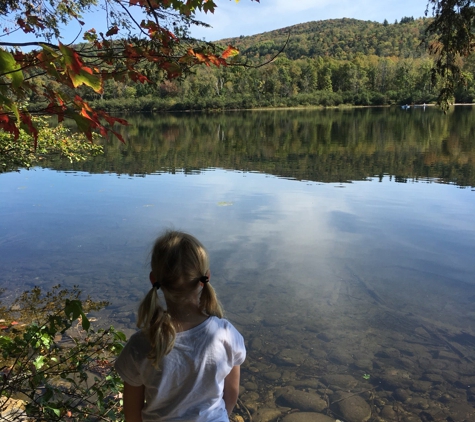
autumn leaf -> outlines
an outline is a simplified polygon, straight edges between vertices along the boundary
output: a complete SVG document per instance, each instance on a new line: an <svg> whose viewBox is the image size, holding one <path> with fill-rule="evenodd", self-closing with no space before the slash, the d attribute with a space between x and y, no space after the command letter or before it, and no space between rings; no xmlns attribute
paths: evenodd
<svg viewBox="0 0 475 422"><path fill-rule="evenodd" d="M234 47L230 45L229 45L227 49L222 53L221 57L225 59L230 58L228 57L233 57L239 54L239 50Z"/></svg>
<svg viewBox="0 0 475 422"><path fill-rule="evenodd" d="M103 85L100 76L93 74L91 69L86 67L81 68L79 73L68 73L75 88L83 84L92 88L95 92L100 93L103 91Z"/></svg>
<svg viewBox="0 0 475 422"><path fill-rule="evenodd" d="M15 140L18 139L19 135L19 131L15 123L11 117L5 114L0 114L0 126L4 131L9 132L13 134Z"/></svg>
<svg viewBox="0 0 475 422"><path fill-rule="evenodd" d="M116 26L115 26L111 28L106 32L106 36L110 36L115 35L119 32L119 28Z"/></svg>
<svg viewBox="0 0 475 422"><path fill-rule="evenodd" d="M63 55L65 64L67 68L71 70L75 73L79 73L81 69L82 65L82 61L78 53L73 49L59 42L59 49Z"/></svg>

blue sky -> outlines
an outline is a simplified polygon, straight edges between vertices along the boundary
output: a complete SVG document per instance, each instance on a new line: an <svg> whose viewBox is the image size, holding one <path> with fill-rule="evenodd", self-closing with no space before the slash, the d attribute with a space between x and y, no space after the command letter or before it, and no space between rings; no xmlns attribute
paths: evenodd
<svg viewBox="0 0 475 422"><path fill-rule="evenodd" d="M194 37L211 41L243 35L252 35L301 23L312 21L339 18L352 18L382 22L386 19L391 23L405 16L422 17L426 8L427 0L262 0L258 3L250 0L215 0L217 8L214 14L198 14L198 19L210 24L213 28L196 28L191 32ZM70 43L79 35L78 41L82 40L81 30L93 28L99 31L104 30L104 13L98 10L84 15L85 26L81 28L77 23L72 23L62 31L63 42ZM9 40L17 42L36 41L34 37L17 32L9 37L0 37L1 42Z"/></svg>
<svg viewBox="0 0 475 422"><path fill-rule="evenodd" d="M405 16L423 17L428 0L274 0L262 0L258 3L250 0L215 0L218 7L213 15L198 15L200 19L212 25L211 29L201 28L193 31L193 35L198 38L204 38L209 41L230 37L234 37L242 35L252 35L301 23L312 21L339 18L352 18L382 22L386 19L391 23Z"/></svg>

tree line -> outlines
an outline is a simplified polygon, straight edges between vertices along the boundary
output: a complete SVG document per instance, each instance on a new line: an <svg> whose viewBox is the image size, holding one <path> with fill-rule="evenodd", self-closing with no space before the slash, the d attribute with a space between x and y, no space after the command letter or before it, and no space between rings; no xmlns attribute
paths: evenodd
<svg viewBox="0 0 475 422"><path fill-rule="evenodd" d="M253 36L223 40L223 45L231 43L241 50L241 63L223 67L198 67L186 79L169 81L155 76L152 69L144 69L145 74L160 82L149 84L111 80L106 81L104 92L100 94L84 90L82 96L96 107L113 111L152 111L175 110L230 109L272 107L362 105L360 106L421 103L435 103L445 80L433 73L434 57L428 53L423 36L431 19L416 19L406 17L393 24L343 19L313 22ZM475 97L475 64L472 57L463 59L463 72L466 82L457 88L454 93L456 102L471 103ZM279 52L288 37L288 42L283 52ZM258 65L270 61L263 66Z"/></svg>

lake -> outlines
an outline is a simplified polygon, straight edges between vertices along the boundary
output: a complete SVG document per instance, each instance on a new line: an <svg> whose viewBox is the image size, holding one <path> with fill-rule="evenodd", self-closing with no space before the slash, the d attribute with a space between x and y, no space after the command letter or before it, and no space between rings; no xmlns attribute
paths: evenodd
<svg viewBox="0 0 475 422"><path fill-rule="evenodd" d="M130 116L131 126L122 130L127 142L106 141L104 155L75 165L55 158L30 171L0 174L0 287L8 288L6 298L34 286L77 285L94 299L111 301L111 306L96 315L99 324L113 324L130 334L135 326L135 311L148 288L149 252L155 238L166 227L188 231L200 239L210 251L212 280L229 318L245 336L249 355L242 372L242 403L254 414L253 421L271 421L293 409L323 413L348 421L360 412L360 420L411 421L475 421L475 108L460 106L446 115L432 107L403 110L395 107L374 109L267 111L197 114Z"/></svg>

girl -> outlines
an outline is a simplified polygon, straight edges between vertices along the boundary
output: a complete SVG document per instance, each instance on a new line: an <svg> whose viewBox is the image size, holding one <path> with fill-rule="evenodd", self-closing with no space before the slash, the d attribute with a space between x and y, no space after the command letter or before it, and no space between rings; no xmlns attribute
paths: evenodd
<svg viewBox="0 0 475 422"><path fill-rule="evenodd" d="M208 255L202 244L190 234L174 231L168 231L157 239L152 251L150 280L152 287L139 306L137 326L142 330L132 335L115 363L115 367L124 382L124 412L126 422L186 421L193 422L229 422L229 415L236 404L239 390L240 366L244 361L246 353L243 338L229 322L222 318L223 312L213 288L209 282L210 275ZM158 295L158 289L162 290L166 304L166 310L161 306Z"/></svg>

